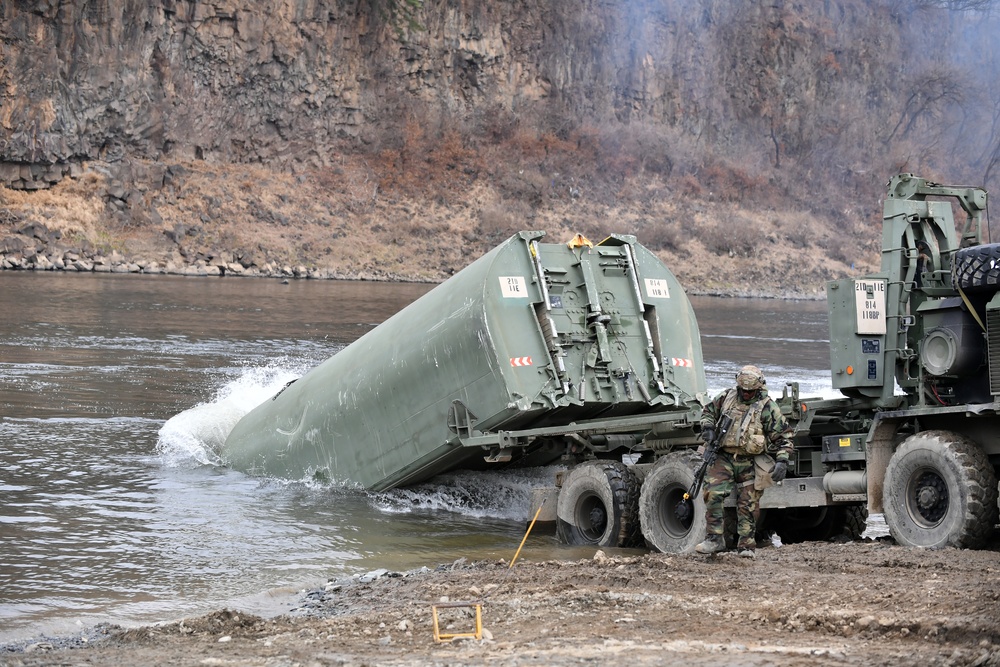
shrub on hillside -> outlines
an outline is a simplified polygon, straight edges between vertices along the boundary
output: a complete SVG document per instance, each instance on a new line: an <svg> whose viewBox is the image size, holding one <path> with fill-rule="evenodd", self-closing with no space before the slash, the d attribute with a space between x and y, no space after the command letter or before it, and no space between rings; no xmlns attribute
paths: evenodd
<svg viewBox="0 0 1000 667"><path fill-rule="evenodd" d="M477 224L475 228L475 239L482 241L488 246L494 245L520 231L530 229L532 225L533 213L531 207L522 201L502 201L495 205L488 206L479 211Z"/></svg>
<svg viewBox="0 0 1000 667"><path fill-rule="evenodd" d="M857 245L855 240L842 237L843 236L835 236L828 241L826 248L826 253L829 258L849 266L853 265L854 259L854 255L857 251Z"/></svg>
<svg viewBox="0 0 1000 667"><path fill-rule="evenodd" d="M473 131L485 141L492 144L498 144L509 140L513 137L519 126L520 120L519 116L501 103L476 106L472 111L470 121Z"/></svg>
<svg viewBox="0 0 1000 667"><path fill-rule="evenodd" d="M716 254L721 255L748 257L756 256L762 244L764 237L756 223L750 219L739 215L734 215L730 220L720 222L700 230L700 238L705 247Z"/></svg>
<svg viewBox="0 0 1000 667"><path fill-rule="evenodd" d="M812 245L813 239L811 227L800 222L793 221L790 225L781 225L782 232L784 237L793 247L803 249Z"/></svg>
<svg viewBox="0 0 1000 667"><path fill-rule="evenodd" d="M678 225L669 222L661 221L645 227L642 231L640 241L649 248L653 250L668 250L677 251L682 249L683 241L683 237Z"/></svg>
<svg viewBox="0 0 1000 667"><path fill-rule="evenodd" d="M743 167L735 165L728 161L716 160L709 162L699 170L699 180L711 194L713 199L720 201L739 202L745 203L753 199L759 190L766 184L766 180L761 176L753 174Z"/></svg>

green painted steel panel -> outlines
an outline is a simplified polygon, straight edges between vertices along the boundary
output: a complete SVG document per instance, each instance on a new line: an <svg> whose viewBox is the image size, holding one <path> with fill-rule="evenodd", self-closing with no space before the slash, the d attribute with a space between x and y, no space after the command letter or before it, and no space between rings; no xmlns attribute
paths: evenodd
<svg viewBox="0 0 1000 667"><path fill-rule="evenodd" d="M842 390L870 390L875 396L880 395L887 376L884 362L887 342L886 293L886 280L875 275L860 279L844 279L827 283L827 295L829 314L832 384L834 388ZM890 368L889 382L892 377Z"/></svg>
<svg viewBox="0 0 1000 667"><path fill-rule="evenodd" d="M512 237L247 414L232 431L223 448L224 459L234 467L251 473L295 479L319 473L341 482L376 490L414 483L450 469L483 462L483 449L462 447L458 436L562 425L578 420L686 410L706 390L699 332L691 305L674 276L652 253L629 236L613 236L595 247L539 243L541 232L523 232Z"/></svg>

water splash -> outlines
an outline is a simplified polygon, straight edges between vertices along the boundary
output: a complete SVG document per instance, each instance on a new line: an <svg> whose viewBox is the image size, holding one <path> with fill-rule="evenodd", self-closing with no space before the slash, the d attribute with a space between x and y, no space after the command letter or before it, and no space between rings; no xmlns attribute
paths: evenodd
<svg viewBox="0 0 1000 667"><path fill-rule="evenodd" d="M531 495L533 488L553 485L556 472L562 469L559 465L535 468L514 469L499 471L457 471L440 475L427 482L410 487L391 490L370 495L374 508L387 513L404 513L422 510L444 510L476 518L521 519L529 514Z"/></svg>
<svg viewBox="0 0 1000 667"><path fill-rule="evenodd" d="M279 362L273 365L246 368L240 375L220 388L212 401L199 404L172 417L164 423L158 433L157 450L163 463L170 467L179 467L205 465L222 466L221 450L223 444L234 426L246 413L275 394L289 382L298 378L306 371L302 368L286 366Z"/></svg>

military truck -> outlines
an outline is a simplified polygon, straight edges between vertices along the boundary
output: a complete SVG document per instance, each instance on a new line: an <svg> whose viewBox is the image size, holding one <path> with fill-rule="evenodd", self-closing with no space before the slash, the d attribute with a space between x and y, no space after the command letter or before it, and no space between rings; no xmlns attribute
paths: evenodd
<svg viewBox="0 0 1000 667"><path fill-rule="evenodd" d="M792 407L803 443L818 446L819 463L831 469L861 472L865 482L845 491L864 491L869 514L883 513L890 533L901 544L926 547L982 547L997 523L997 474L1000 456L1000 244L988 244L987 193L982 188L939 185L906 173L890 179L884 204L881 270L877 274L832 282L827 285L831 339L831 368L834 387L845 395L845 400ZM807 473L800 456L798 474Z"/></svg>
<svg viewBox="0 0 1000 667"><path fill-rule="evenodd" d="M998 470L1000 454L1000 244L987 244L987 194L982 188L939 185L904 173L890 180L884 205L881 271L871 275L834 281L827 285L832 380L843 399L804 399L793 382L786 386L778 402L795 429L796 450L786 482L766 490L762 498L760 529L794 539L826 538L844 530L857 534L864 527L863 516L875 523L880 516L897 543L921 547L983 547L998 521ZM677 509L693 478L692 460L685 437L675 437L669 422L645 435L641 449L658 454L654 463L639 474L643 482L637 499L617 490L612 503L606 490L577 480L590 474L570 468L557 495L559 534L571 541L594 536L585 530L567 529L567 524L587 525L584 513L600 496L609 516L631 516L649 546L666 551L687 551L703 537L704 520L700 498L693 517Z"/></svg>
<svg viewBox="0 0 1000 667"><path fill-rule="evenodd" d="M450 469L565 464L551 489L540 489L535 500L566 543L686 552L704 537L702 499L689 511L684 497L693 482L701 407L708 401L699 332L691 305L673 274L632 236L615 235L596 245L579 236L565 244L542 243L540 231L517 234L246 415L228 436L222 454L233 466L251 472L294 478L316 474L375 491L415 483ZM903 173L890 181L884 207L882 263L879 273L828 284L833 385L843 398L800 398L797 383L788 383L776 398L795 429L795 453L786 482L764 491L759 529L778 532L784 539L823 539L846 529L856 533L882 515L894 539L906 545L980 547L987 541L997 521L997 468L1000 456L1000 244L985 244L987 192L978 188L942 186ZM954 205L965 214L959 229Z"/></svg>

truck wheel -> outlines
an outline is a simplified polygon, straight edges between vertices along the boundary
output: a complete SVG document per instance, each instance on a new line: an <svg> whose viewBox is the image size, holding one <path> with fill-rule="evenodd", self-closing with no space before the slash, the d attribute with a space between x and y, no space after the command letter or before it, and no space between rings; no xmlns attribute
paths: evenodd
<svg viewBox="0 0 1000 667"><path fill-rule="evenodd" d="M594 461L581 464L570 470L563 483L558 496L557 511L557 533L560 540L566 544L611 547L633 547L639 544L638 503L640 482L634 472L622 462L612 461Z"/></svg>
<svg viewBox="0 0 1000 667"><path fill-rule="evenodd" d="M891 535L898 543L909 546L936 548L951 546L961 548L981 548L990 537L997 519L997 480L988 459L979 446L968 438L948 431L933 430L917 433L904 440L892 457L886 469L883 498L885 518Z"/></svg>
<svg viewBox="0 0 1000 667"><path fill-rule="evenodd" d="M868 513L866 504L849 505L844 508L846 515L846 523L844 533L854 541L860 540L862 535L866 529Z"/></svg>
<svg viewBox="0 0 1000 667"><path fill-rule="evenodd" d="M955 255L952 267L952 278L953 286L958 287L967 292L993 292L1000 289L1000 244L986 244L958 250Z"/></svg>
<svg viewBox="0 0 1000 667"><path fill-rule="evenodd" d="M692 484L698 459L686 450L663 456L647 474L642 486L639 502L639 516L642 533L648 547L661 552L679 553L690 552L705 537L705 507L701 494L691 499L692 511L683 519L678 516L677 507Z"/></svg>

